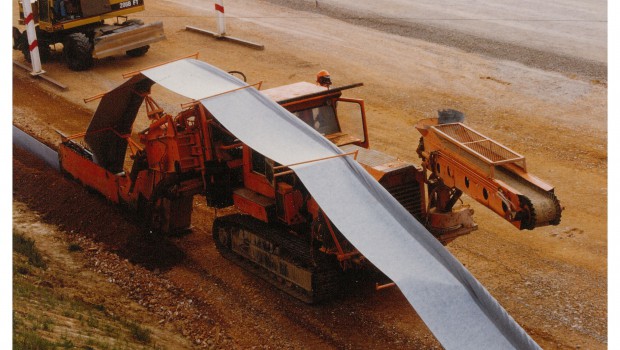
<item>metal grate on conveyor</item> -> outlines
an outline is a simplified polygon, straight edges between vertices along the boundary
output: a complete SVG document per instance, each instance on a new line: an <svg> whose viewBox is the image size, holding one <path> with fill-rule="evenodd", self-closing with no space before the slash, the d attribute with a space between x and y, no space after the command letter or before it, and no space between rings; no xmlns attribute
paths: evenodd
<svg viewBox="0 0 620 350"><path fill-rule="evenodd" d="M494 166L509 163L513 163L525 170L526 168L525 157L517 153L489 138L475 131L460 123L452 123L450 124L443 124L432 126L438 135L462 149L486 162L489 165Z"/></svg>

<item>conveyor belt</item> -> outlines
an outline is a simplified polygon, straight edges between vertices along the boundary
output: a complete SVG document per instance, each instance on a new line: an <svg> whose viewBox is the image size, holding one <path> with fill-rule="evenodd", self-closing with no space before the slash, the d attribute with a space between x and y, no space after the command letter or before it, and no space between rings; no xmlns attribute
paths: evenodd
<svg viewBox="0 0 620 350"><path fill-rule="evenodd" d="M502 145L482 135L462 124L461 123L436 125L431 127L441 141L441 147L435 144L431 147L438 147L444 155L453 160L461 159L468 163L468 167L482 176L501 181L521 194L523 206L527 206L529 217L522 221L521 229L531 229L542 226L559 224L561 217L561 208L558 200L553 191L541 187L507 168L508 164L514 164L515 169L519 169L522 173L526 175L525 158ZM425 150L429 153L433 150Z"/></svg>
<svg viewBox="0 0 620 350"><path fill-rule="evenodd" d="M522 193L530 202L534 217L529 227L524 228L531 228L549 225L558 225L561 219L561 208L558 199L552 191L546 191L527 181L506 169L500 167L495 169L495 177Z"/></svg>

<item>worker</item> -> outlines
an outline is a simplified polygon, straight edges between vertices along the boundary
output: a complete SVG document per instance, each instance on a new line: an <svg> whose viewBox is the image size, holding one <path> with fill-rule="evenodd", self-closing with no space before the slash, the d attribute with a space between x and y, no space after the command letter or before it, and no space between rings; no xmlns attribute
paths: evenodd
<svg viewBox="0 0 620 350"><path fill-rule="evenodd" d="M54 3L54 10L56 17L57 15L57 20L61 20L65 18L67 15L65 0L55 0Z"/></svg>
<svg viewBox="0 0 620 350"><path fill-rule="evenodd" d="M325 70L321 70L321 71L317 73L317 84L321 86L325 87L329 89L330 85L332 84L329 72Z"/></svg>

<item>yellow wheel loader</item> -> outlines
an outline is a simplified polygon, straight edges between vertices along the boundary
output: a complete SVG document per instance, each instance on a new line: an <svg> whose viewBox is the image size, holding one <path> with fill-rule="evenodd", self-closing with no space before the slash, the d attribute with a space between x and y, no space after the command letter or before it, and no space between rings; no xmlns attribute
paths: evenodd
<svg viewBox="0 0 620 350"><path fill-rule="evenodd" d="M145 10L144 0L18 0L20 12L20 24L24 25L25 19L21 1L32 1L32 13L36 26L36 32L41 60L46 62L51 56L51 45L62 44L62 52L64 60L70 69L78 71L86 70L92 67L95 59L124 54L132 57L143 56L148 50L150 44L165 39L162 22L156 22L149 24L144 24L141 20L133 19L127 19L127 15ZM26 60L30 62L30 51L26 33L13 26L14 49L22 51ZM116 19L111 23L105 23L110 19Z"/></svg>

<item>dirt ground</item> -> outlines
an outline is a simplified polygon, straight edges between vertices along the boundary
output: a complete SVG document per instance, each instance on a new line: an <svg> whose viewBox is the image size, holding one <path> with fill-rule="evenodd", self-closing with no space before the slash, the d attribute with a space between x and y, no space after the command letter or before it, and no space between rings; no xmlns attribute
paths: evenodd
<svg viewBox="0 0 620 350"><path fill-rule="evenodd" d="M13 123L52 146L59 142L56 129L68 134L84 131L97 102L84 104L83 99L111 89L123 82L121 74L197 52L200 59L226 70L243 70L251 84L262 80L264 89L303 80L310 81L321 68L329 70L336 86L363 81L365 86L344 95L365 99L369 121L371 147L417 164L415 121L435 115L438 109L451 108L465 112L468 125L526 156L529 171L554 185L564 210L561 225L520 232L485 208L471 202L479 230L448 245L449 249L544 349L607 349L607 77L541 70L508 60L501 60L334 19L316 11L304 12L265 1L227 5L229 35L266 45L264 52L183 30L186 24L215 30L214 12L199 1L149 1L148 9L137 17L149 22L163 19L167 41L153 44L146 56L138 58L116 57L97 61L93 70L72 73L59 60L45 64L49 76L69 86L63 92L17 68L13 72ZM101 249L98 255L86 249L82 268L106 277L124 296L139 304L161 328L168 324L198 347L253 348L428 348L441 347L396 288L376 293L361 285L351 295L320 306L309 306L292 299L219 256L209 234L214 213L197 197L194 209L192 234L166 238L145 235L131 216L16 150L14 154L14 222L30 211L55 228L60 240L77 233ZM178 112L183 101L166 94L160 104L171 113ZM96 259L128 261L123 264L95 264ZM25 62L19 53L13 53L14 61ZM137 122L136 130L147 124L145 118Z"/></svg>

